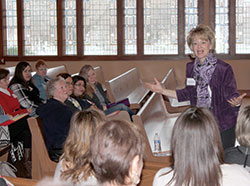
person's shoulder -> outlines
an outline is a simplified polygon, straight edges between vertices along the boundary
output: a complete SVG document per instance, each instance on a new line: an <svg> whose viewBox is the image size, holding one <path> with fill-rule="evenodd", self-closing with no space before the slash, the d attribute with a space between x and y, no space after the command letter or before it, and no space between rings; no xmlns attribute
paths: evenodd
<svg viewBox="0 0 250 186"><path fill-rule="evenodd" d="M225 175L229 175L227 176L234 175L244 175L248 177L249 179L249 184L250 182L250 174L242 165L234 164L222 164L221 166L222 174Z"/></svg>
<svg viewBox="0 0 250 186"><path fill-rule="evenodd" d="M231 68L231 65L228 63L222 60L218 59L217 60L217 64L215 65L227 68Z"/></svg>

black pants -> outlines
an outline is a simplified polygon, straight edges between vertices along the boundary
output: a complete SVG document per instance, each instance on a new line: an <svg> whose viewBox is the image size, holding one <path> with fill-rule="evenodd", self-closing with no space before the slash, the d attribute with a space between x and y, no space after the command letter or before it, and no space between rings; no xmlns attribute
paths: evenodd
<svg viewBox="0 0 250 186"><path fill-rule="evenodd" d="M235 145L235 139L236 141L235 132L235 124L233 127L226 130L222 132L221 133L221 137L224 150L225 149L230 147L234 147Z"/></svg>
<svg viewBox="0 0 250 186"><path fill-rule="evenodd" d="M10 139L11 142L22 141L24 142L24 148L31 148L31 134L27 121L27 117L25 117L9 125Z"/></svg>

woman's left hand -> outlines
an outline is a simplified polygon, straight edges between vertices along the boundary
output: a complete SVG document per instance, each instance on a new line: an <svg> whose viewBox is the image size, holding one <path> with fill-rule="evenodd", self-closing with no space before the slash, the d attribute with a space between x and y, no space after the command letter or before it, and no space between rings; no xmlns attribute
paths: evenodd
<svg viewBox="0 0 250 186"><path fill-rule="evenodd" d="M242 99L248 94L244 93L238 97L235 97L229 100L227 100L232 106L236 107L241 105L242 101Z"/></svg>

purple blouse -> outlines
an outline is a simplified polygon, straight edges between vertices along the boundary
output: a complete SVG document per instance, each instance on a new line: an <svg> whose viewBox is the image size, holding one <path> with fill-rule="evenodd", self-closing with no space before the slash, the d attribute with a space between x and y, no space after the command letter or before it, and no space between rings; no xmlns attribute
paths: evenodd
<svg viewBox="0 0 250 186"><path fill-rule="evenodd" d="M217 64L209 84L212 92L211 105L211 110L215 117L218 123L221 132L226 130L232 127L236 124L239 108L240 107L233 107L226 101L234 97L238 97L239 95L237 88L236 82L233 71L231 66L223 61L218 59ZM192 106L196 106L197 102L197 97L196 86L192 86L186 85L185 89L177 90L176 91L178 101L185 101L189 100ZM189 62L191 63L187 63L186 70L186 78L193 78L194 76L193 67L194 69L194 62Z"/></svg>

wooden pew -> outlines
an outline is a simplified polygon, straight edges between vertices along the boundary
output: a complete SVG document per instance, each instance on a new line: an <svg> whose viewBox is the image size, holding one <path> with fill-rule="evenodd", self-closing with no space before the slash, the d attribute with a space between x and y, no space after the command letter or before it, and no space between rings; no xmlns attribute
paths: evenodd
<svg viewBox="0 0 250 186"><path fill-rule="evenodd" d="M105 82L105 83L107 90L108 96L112 102L117 102L126 98L128 98L131 105L131 109L139 109L141 106L145 97L146 97L149 92L149 90L145 87L143 82L142 82L139 74L137 69L136 68L132 68L132 69L110 80Z"/></svg>
<svg viewBox="0 0 250 186"><path fill-rule="evenodd" d="M171 163L170 141L171 137L172 129L176 120L179 115L179 113L170 114L167 110L163 99L162 95L153 93L136 115L133 116L133 122L139 126L142 130L145 138L146 146L144 157L145 161L158 162ZM156 132L158 133L161 139L161 143L162 151L166 154L158 154L159 156L155 156L153 153L154 149L154 145L153 140Z"/></svg>
<svg viewBox="0 0 250 186"><path fill-rule="evenodd" d="M37 122L39 118L35 118L31 117L33 118L28 118L28 123L32 136L32 179L36 179L39 180L46 176L54 176L54 174L56 167L57 163L50 160L48 152L46 147L44 138L42 132L41 126L41 121Z"/></svg>
<svg viewBox="0 0 250 186"><path fill-rule="evenodd" d="M163 96L165 103L166 106L169 113L178 113L182 112L190 106L190 102L188 101L180 102L179 103L177 99L166 97L168 96ZM174 68L171 68L167 74L163 79L161 82L161 83L163 86L163 87L168 89L175 90L178 88L177 83L176 77L175 73Z"/></svg>

